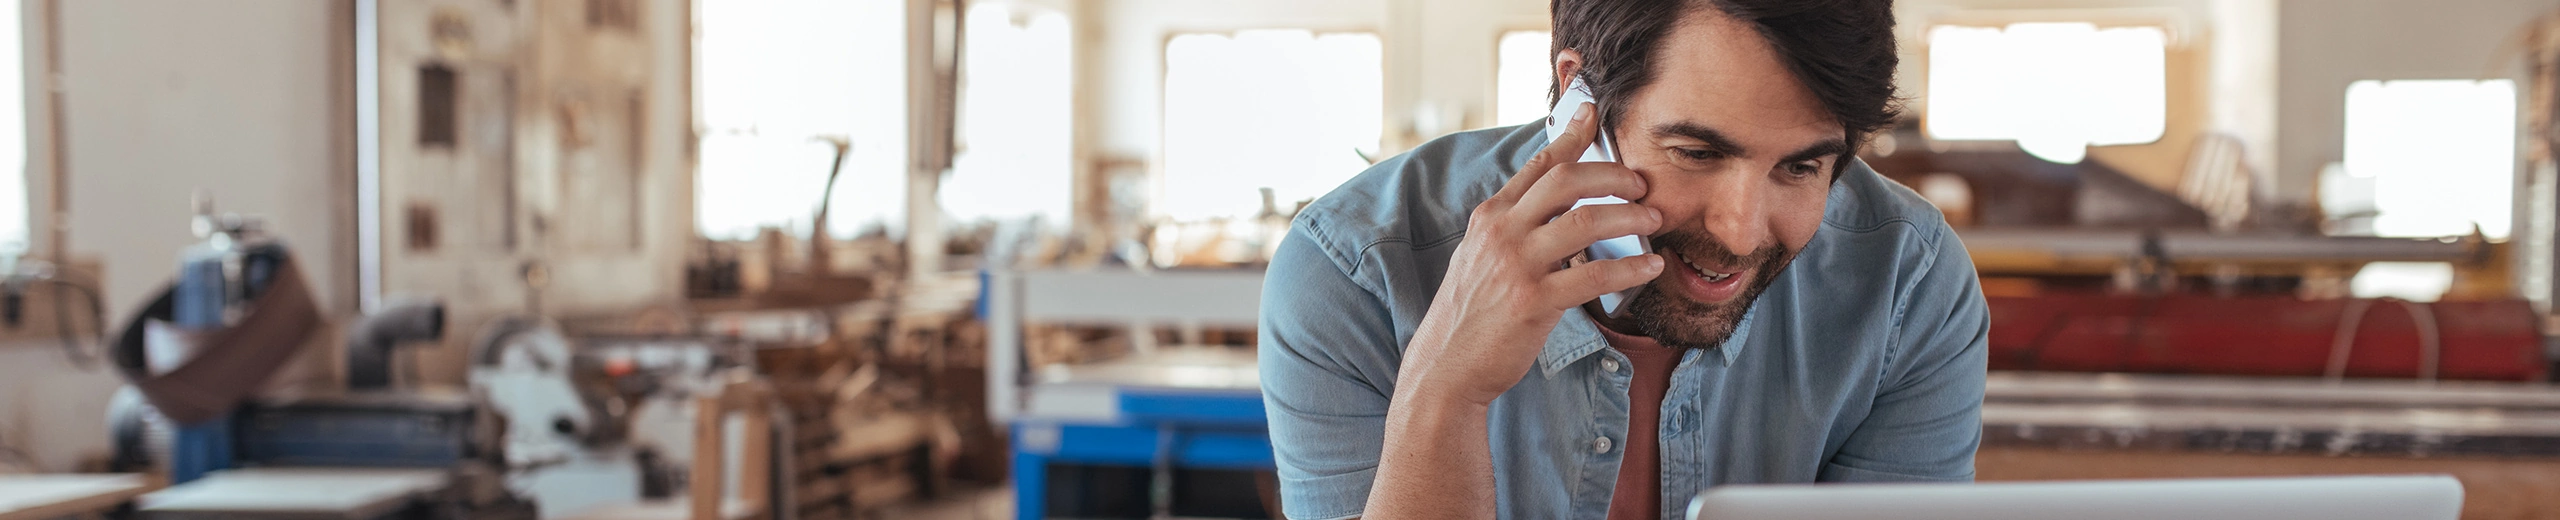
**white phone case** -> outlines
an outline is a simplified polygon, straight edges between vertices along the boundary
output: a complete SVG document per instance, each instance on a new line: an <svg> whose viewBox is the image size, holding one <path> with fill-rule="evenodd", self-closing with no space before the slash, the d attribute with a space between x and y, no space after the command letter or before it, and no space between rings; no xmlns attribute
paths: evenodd
<svg viewBox="0 0 2560 520"><path fill-rule="evenodd" d="M1646 254L1651 251L1649 238L1639 235L1629 235L1603 240L1593 244L1572 262L1576 265L1591 261L1618 259ZM1562 94L1545 123L1544 131L1551 140L1563 131L1580 105L1595 99L1581 79L1577 78ZM1621 291L1602 295L1599 299L1604 312L1614 318L1623 318L1628 313L1626 303L1630 302L1645 289L1644 284ZM1583 155L1579 162L1616 162L1618 158L1613 141L1604 130ZM1580 199L1574 208L1598 204L1625 204L1629 201L1613 196Z"/></svg>

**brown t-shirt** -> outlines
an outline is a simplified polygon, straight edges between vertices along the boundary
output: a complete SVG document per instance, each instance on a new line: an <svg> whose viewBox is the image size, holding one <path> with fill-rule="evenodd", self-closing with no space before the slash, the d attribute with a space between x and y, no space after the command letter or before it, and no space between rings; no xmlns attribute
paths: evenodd
<svg viewBox="0 0 2560 520"><path fill-rule="evenodd" d="M1629 387L1630 409L1626 438L1623 442L1623 457L1607 516L1608 520L1650 520L1658 518L1661 510L1660 457L1658 449L1659 413L1674 371L1682 355L1682 350L1663 346L1648 337L1619 334L1605 327L1600 328L1611 347L1627 358L1632 377Z"/></svg>

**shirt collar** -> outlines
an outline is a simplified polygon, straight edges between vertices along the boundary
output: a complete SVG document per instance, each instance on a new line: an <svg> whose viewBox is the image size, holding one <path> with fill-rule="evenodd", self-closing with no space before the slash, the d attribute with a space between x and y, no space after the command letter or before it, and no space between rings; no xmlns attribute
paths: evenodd
<svg viewBox="0 0 2560 520"><path fill-rule="evenodd" d="M1606 346L1606 340L1597 325L1580 307L1567 311L1544 343L1539 360L1542 375L1551 377L1558 371ZM1736 325L1733 334L1715 349L1726 366L1731 366L1738 357L1740 351L1748 342L1758 305L1756 301Z"/></svg>

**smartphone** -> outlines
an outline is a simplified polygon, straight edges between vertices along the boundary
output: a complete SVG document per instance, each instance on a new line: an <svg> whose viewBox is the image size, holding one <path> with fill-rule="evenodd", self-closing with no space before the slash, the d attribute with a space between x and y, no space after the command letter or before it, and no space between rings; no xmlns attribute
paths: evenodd
<svg viewBox="0 0 2560 520"><path fill-rule="evenodd" d="M1570 266L1594 261L1618 259L1651 253L1649 238L1639 235L1628 235L1602 240L1593 244L1569 261ZM1545 124L1544 132L1551 140L1562 133L1570 123L1575 112L1582 103L1596 103L1584 81L1577 77L1560 96ZM1611 318L1625 318L1628 312L1627 305L1645 289L1644 284L1636 287L1600 296L1599 302L1604 312ZM1618 162L1618 157L1611 138L1604 129L1582 156L1579 162ZM1580 199L1574 208L1600 204L1625 204L1630 202L1614 196Z"/></svg>

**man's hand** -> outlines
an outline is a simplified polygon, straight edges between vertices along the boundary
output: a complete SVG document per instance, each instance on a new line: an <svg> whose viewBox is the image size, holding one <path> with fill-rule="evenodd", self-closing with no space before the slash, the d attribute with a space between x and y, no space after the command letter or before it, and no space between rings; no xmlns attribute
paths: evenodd
<svg viewBox="0 0 2560 520"><path fill-rule="evenodd" d="M1646 283L1662 272L1663 257L1652 254L1564 267L1564 261L1597 241L1620 236L1653 234L1661 225L1660 212L1639 204L1610 204L1572 208L1579 199L1611 195L1634 202L1647 194L1643 178L1619 162L1576 162L1598 133L1592 105L1585 103L1564 132L1529 160L1500 191L1474 209L1465 235L1426 314L1404 354L1397 386L1396 405L1402 405L1409 397L1485 406L1523 377L1564 312L1600 296Z"/></svg>
<svg viewBox="0 0 2560 520"><path fill-rule="evenodd" d="M1490 403L1524 377L1565 311L1602 295L1647 283L1663 270L1663 257L1652 254L1564 267L1565 260L1596 241L1620 236L1653 234L1662 224L1660 212L1636 203L1572 207L1579 199L1609 195L1636 202L1647 194L1643 178L1619 163L1576 163L1598 132L1592 104L1578 108L1568 128L1525 164L1504 187L1472 212L1467 230L1428 311L1404 351L1386 421L1384 450L1364 515L1368 518L1491 518L1496 501L1486 420Z"/></svg>

